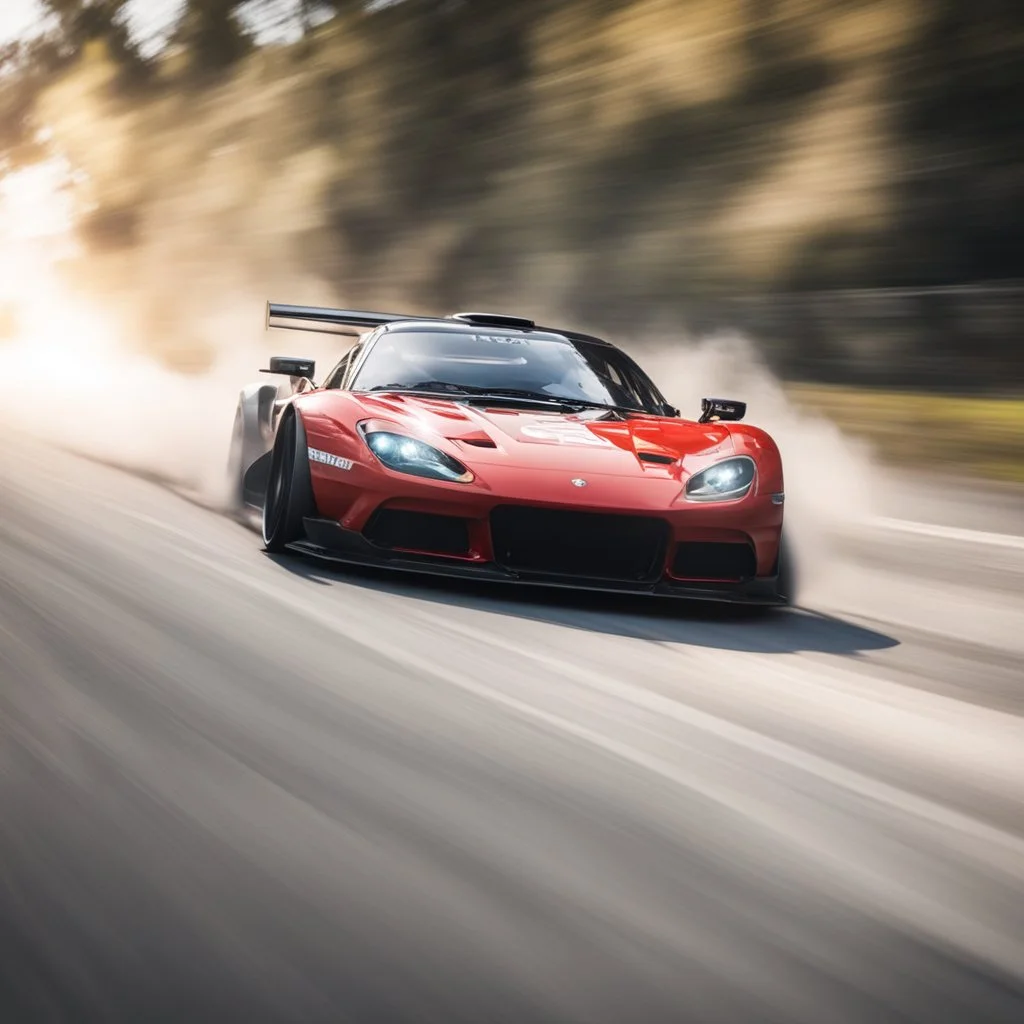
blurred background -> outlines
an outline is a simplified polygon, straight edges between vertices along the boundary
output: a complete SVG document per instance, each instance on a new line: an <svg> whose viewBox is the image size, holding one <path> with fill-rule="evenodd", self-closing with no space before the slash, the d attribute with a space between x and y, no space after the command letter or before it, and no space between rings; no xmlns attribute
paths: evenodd
<svg viewBox="0 0 1024 1024"><path fill-rule="evenodd" d="M122 343L184 375L209 371L225 341L261 346L260 310L266 298L445 313L467 306L525 311L601 332L639 348L734 333L749 339L792 401L871 439L886 460L1024 480L1024 117L1024 21L1019 0L528 0L486 3L446 0L5 0L0 15L0 162L7 297L0 312L0 334L17 335L29 251L48 244L46 296L66 287L98 309Z"/></svg>

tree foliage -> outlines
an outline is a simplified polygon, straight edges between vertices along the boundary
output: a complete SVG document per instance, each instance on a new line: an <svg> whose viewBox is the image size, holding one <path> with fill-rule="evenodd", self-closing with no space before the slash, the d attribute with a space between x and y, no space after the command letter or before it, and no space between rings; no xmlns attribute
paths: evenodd
<svg viewBox="0 0 1024 1024"><path fill-rule="evenodd" d="M205 109L241 143L259 132L252 117L228 111L261 87L259 109L277 111L274 131L260 145L297 161L331 160L328 185L308 219L317 264L360 290L393 276L397 258L436 243L408 297L452 309L464 299L504 301L505 291L550 283L532 264L558 267L558 308L605 330L681 312L697 327L735 323L739 300L783 294L799 297L757 307L751 329L770 322L790 368L819 363L826 349L840 366L866 365L881 352L943 353L953 367L955 352L995 352L1008 335L1002 326L981 339L978 318L940 300L907 305L889 325L866 298L854 308L814 296L841 290L942 288L1024 276L1024 126L1019 111L1024 88L1024 27L1019 0L721 0L391 0L183 0L172 49L150 89L192 115ZM124 0L44 0L57 27L47 37L0 52L0 145L22 138L38 91L100 40L121 69L125 110L149 109L133 90L147 68L127 30ZM250 55L266 31L283 27L307 36L282 59ZM148 178L139 192L159 194L163 182ZM174 148L173 125L157 143Z"/></svg>
<svg viewBox="0 0 1024 1024"><path fill-rule="evenodd" d="M145 63L129 30L127 18L129 0L40 0L41 8L53 17L57 26L54 42L66 57L77 55L92 42L101 41L106 45L109 55L119 66L127 84L136 84L145 72Z"/></svg>
<svg viewBox="0 0 1024 1024"><path fill-rule="evenodd" d="M240 10L243 6L243 0L186 0L174 40L185 47L191 69L200 74L219 72L235 63L249 51L251 42L240 18Z"/></svg>

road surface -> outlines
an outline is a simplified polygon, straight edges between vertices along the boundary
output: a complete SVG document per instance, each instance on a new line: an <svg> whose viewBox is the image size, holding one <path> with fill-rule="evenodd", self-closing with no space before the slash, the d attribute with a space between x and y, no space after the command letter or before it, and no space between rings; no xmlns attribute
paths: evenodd
<svg viewBox="0 0 1024 1024"><path fill-rule="evenodd" d="M892 528L842 542L808 610L757 618L689 606L442 584L370 573L345 574L266 555L252 532L147 481L6 434L0 447L0 980L4 1021L238 1021L622 1024L806 1022L1018 1022L1024 1010L1024 549L997 536L1022 532L1021 506L1012 497L972 535Z"/></svg>

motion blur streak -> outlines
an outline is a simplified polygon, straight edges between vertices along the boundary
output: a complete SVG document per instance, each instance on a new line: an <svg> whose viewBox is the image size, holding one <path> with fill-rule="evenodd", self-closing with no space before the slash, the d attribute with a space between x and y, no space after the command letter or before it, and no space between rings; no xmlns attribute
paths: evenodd
<svg viewBox="0 0 1024 1024"><path fill-rule="evenodd" d="M1021 666L1024 552L932 537L849 534L830 609L756 619L645 602L528 594L324 570L263 555L251 532L155 485L8 431L0 448L0 670L2 701L0 980L12 1020L166 1020L528 1022L1018 1022L1024 1012L1024 860ZM988 527L1006 532L1016 510Z"/></svg>

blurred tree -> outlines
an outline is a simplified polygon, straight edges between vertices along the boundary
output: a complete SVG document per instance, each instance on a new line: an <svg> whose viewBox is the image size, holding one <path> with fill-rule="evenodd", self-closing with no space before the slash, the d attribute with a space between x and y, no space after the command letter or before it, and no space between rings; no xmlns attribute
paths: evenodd
<svg viewBox="0 0 1024 1024"><path fill-rule="evenodd" d="M98 40L105 44L110 55L122 71L123 80L134 84L145 75L147 66L130 32L127 17L129 0L40 0L43 10L54 17L57 24L56 43L66 56L76 56L89 44Z"/></svg>
<svg viewBox="0 0 1024 1024"><path fill-rule="evenodd" d="M42 37L33 40L13 42L0 47L0 172L5 166L31 160L35 155L37 148L33 139L31 115L38 97L59 70L66 65L69 58L57 39Z"/></svg>
<svg viewBox="0 0 1024 1024"><path fill-rule="evenodd" d="M244 0L186 0L174 39L185 47L191 69L201 75L226 69L246 54L251 49L251 41L240 18L240 9L245 5Z"/></svg>
<svg viewBox="0 0 1024 1024"><path fill-rule="evenodd" d="M273 37L278 29L300 29L302 36L308 36L316 26L336 15L350 10L361 10L364 6L363 0L246 0L240 6L240 13L244 15L244 20L255 28L257 35L268 31Z"/></svg>
<svg viewBox="0 0 1024 1024"><path fill-rule="evenodd" d="M997 355L1016 343L1024 299L979 299L993 324L983 338L971 303L932 300L938 286L1024 275L1024 21L1021 0L747 0L726 4L696 0L180 0L173 49L154 84L165 104L123 95L115 109L156 115L135 118L125 149L173 161L181 133L206 126L215 150L228 123L243 137L261 138L251 101L278 111L272 146L323 184L323 199L309 198L308 235L318 241L299 257L343 278L350 289L371 289L404 265L426 308L455 308L467 293L498 300L517 286L535 292L541 279L554 305L600 331L682 317L697 325L734 324L736 295L760 299L749 325L788 372L820 373L825 352L838 373L918 374L917 352L944 353L942 366L976 365L995 379L1004 376ZM138 58L125 21L126 0L42 0L54 27L44 38L0 50L0 148L31 139L34 96L98 39L126 69ZM194 172L186 163L173 176L154 161L125 159L115 179L150 198ZM84 225L92 248L135 247L132 219L118 206ZM890 314L880 304L844 305L823 293L894 287L929 296ZM259 42L299 35L307 40L230 78L231 68ZM197 112L196 96L218 71L208 108L215 116ZM316 33L315 26L334 15L345 31ZM227 188L215 198L226 209L243 202ZM271 185L272 174L262 164L250 179ZM532 265L555 267L549 286ZM98 118L96 136L119 130Z"/></svg>
<svg viewBox="0 0 1024 1024"><path fill-rule="evenodd" d="M297 17L306 35L318 21L323 19L324 14L331 16L363 10L366 6L364 0L290 0L295 8Z"/></svg>
<svg viewBox="0 0 1024 1024"><path fill-rule="evenodd" d="M903 143L903 174L899 186L899 222L892 236L897 249L890 271L898 282L941 284L1006 277L1024 277L1024 137L1020 105L1024 89L1024 22L1020 0L930 0L922 32L897 59L893 94L900 98L895 115Z"/></svg>

